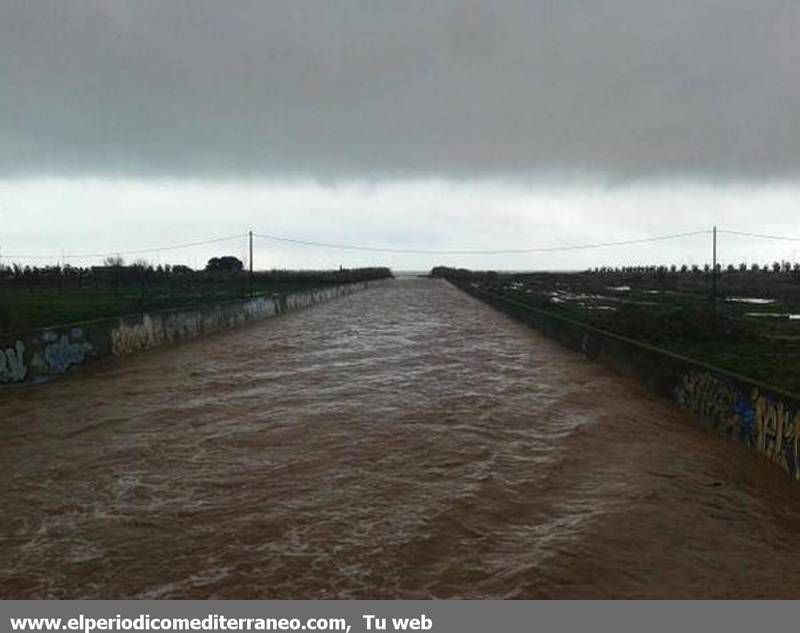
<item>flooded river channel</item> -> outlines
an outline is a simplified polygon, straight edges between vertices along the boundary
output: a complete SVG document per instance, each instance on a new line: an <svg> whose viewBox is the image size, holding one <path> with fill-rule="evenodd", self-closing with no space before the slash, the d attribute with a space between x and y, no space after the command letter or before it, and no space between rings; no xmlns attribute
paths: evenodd
<svg viewBox="0 0 800 633"><path fill-rule="evenodd" d="M800 487L756 455L703 431L678 409L629 380L564 349L441 281L399 280L301 312L117 362L102 362L57 383L0 392L0 596L8 598L401 598L800 597Z"/></svg>

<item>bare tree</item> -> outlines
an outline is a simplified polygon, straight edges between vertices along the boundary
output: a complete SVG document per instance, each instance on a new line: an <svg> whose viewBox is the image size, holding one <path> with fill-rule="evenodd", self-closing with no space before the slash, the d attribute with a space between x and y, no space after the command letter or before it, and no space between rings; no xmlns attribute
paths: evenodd
<svg viewBox="0 0 800 633"><path fill-rule="evenodd" d="M104 258L103 262L105 266L114 267L120 267L124 266L124 260L121 256L117 255L115 256L111 256Z"/></svg>

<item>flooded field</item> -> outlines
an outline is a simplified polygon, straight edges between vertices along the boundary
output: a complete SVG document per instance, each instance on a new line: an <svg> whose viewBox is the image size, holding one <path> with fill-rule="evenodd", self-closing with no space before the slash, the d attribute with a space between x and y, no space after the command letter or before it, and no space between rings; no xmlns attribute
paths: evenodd
<svg viewBox="0 0 800 633"><path fill-rule="evenodd" d="M56 384L0 393L0 597L12 598L417 598L800 597L800 488L760 457L703 431L673 405L548 340L439 280L402 280L297 313L185 345L95 367Z"/></svg>
<svg viewBox="0 0 800 633"><path fill-rule="evenodd" d="M800 394L800 293L800 266L796 272L736 271L718 275L716 302L712 303L712 275L704 272L681 272L655 267L630 270L538 273L497 273L439 268L434 273L480 290L507 297L553 313L656 346L760 381L787 392Z"/></svg>

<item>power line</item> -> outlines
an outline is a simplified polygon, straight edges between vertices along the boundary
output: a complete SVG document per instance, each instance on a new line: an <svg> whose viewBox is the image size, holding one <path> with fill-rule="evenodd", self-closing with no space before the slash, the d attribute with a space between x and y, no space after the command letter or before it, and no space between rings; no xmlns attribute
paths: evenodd
<svg viewBox="0 0 800 633"><path fill-rule="evenodd" d="M712 234L711 230L702 230L642 238L572 245L493 250L473 249L446 250L428 249L407 249L324 242L286 237L262 233L253 233L253 237L279 242L342 250L402 254L443 255L459 255L463 256L486 255L501 255L567 252L659 242ZM23 254L3 254L4 258L37 259L84 259L165 252L247 238L247 234L229 236L173 245L140 249L78 254L63 253L59 255ZM732 231L720 230L721 233L760 238L800 241L800 238L793 238Z"/></svg>
<svg viewBox="0 0 800 633"><path fill-rule="evenodd" d="M343 250L348 250L403 254L450 255L497 255L576 251L655 242L671 240L700 235L710 235L710 229L691 232L636 239L568 246L539 247L524 249L480 250L437 250L415 249L400 249L320 242L307 240L289 238L264 234L253 234L258 238L281 242Z"/></svg>
<svg viewBox="0 0 800 633"><path fill-rule="evenodd" d="M732 235L762 239L786 241L796 242L800 242L800 238L784 236L780 236L745 232L730 230L719 229L719 232Z"/></svg>
<svg viewBox="0 0 800 633"><path fill-rule="evenodd" d="M47 255L3 254L7 258L44 259L72 258L79 259L109 257L125 255L135 255L169 251L230 241L237 239L245 239L246 235L240 234L234 236L215 238L201 241L158 247L124 251L113 251L104 253L82 254L74 254L64 253L57 255Z"/></svg>

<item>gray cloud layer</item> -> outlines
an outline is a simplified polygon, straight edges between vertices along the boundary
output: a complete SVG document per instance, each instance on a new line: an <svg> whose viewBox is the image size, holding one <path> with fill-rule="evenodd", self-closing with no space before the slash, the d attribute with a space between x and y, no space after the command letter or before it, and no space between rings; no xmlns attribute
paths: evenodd
<svg viewBox="0 0 800 633"><path fill-rule="evenodd" d="M0 17L0 176L48 174L175 176L308 176L316 178L475 177L582 175L622 178L654 177L794 179L800 176L800 4L794 0L543 0L491 2L487 0L319 1L121 1L3 0Z"/></svg>

